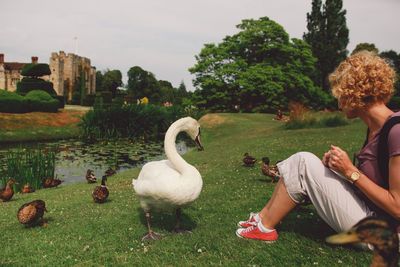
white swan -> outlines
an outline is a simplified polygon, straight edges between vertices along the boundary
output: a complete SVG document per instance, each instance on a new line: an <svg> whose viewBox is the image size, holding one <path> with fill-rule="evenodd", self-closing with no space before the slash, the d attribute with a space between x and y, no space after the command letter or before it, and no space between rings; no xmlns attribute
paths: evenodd
<svg viewBox="0 0 400 267"><path fill-rule="evenodd" d="M202 179L198 170L193 166L187 163L177 152L175 143L178 132L185 131L194 140L199 150L203 150L200 140L200 125L196 120L190 117L185 117L174 122L169 128L165 136L164 143L165 152L168 160L155 161L145 164L139 174L138 179L133 179L132 183L141 205L146 213L146 217L148 229L148 234L143 237L142 240L153 240L161 238L163 235L152 231L150 225L150 211L162 211L170 212L176 210L177 222L173 231L180 233L190 233L190 231L185 231L180 229L180 216L181 212L180 208L191 203L197 199L202 189Z"/></svg>

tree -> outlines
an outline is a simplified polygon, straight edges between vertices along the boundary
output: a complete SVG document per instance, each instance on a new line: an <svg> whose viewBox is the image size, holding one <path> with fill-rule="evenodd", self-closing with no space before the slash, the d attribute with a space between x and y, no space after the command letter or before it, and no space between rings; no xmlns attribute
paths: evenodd
<svg viewBox="0 0 400 267"><path fill-rule="evenodd" d="M352 56L358 52L365 50L373 52L378 55L379 51L375 46L375 44L371 43L359 43L354 49L351 53Z"/></svg>
<svg viewBox="0 0 400 267"><path fill-rule="evenodd" d="M393 50L388 50L390 51L384 51L379 54L379 56L383 58L395 69L397 77L395 85L395 94L393 95L400 97L400 52L399 54L397 53Z"/></svg>
<svg viewBox="0 0 400 267"><path fill-rule="evenodd" d="M118 70L110 70L106 71L103 77L102 84L101 83L102 90L106 91L110 91L112 94L112 98L115 98L117 90L117 88L121 86L122 84L122 75L120 71Z"/></svg>
<svg viewBox="0 0 400 267"><path fill-rule="evenodd" d="M342 61L346 58L348 51L346 50L349 40L349 31L346 24L346 10L342 10L343 5L342 0L326 0L323 6L321 0L313 0L311 13L307 13L307 26L308 32L303 34L303 40L304 40L311 45L313 56L317 58L318 60L316 64L317 70L317 74L313 79L316 85L321 86L327 93L329 90L328 76L338 65Z"/></svg>
<svg viewBox="0 0 400 267"><path fill-rule="evenodd" d="M29 63L24 66L21 71L21 75L25 77L21 81L17 83L17 87L16 92L19 94L24 95L28 93L33 90L41 90L46 92L52 95L57 95L53 87L53 83L44 80L38 77L40 77L51 74L51 72L48 64L43 63L37 64L39 63Z"/></svg>
<svg viewBox="0 0 400 267"><path fill-rule="evenodd" d="M226 36L220 44L207 44L196 57L197 64L188 70L195 75L194 84L197 88L192 98L196 105L214 110L233 111L239 106L242 111L273 111L286 108L290 100L299 101L304 104L314 106L326 100L320 99L326 96L315 87L310 77L315 70L314 64L316 60L313 56L309 45L304 41L297 39L290 40L283 27L266 17L256 20L244 20L236 27L242 31L232 36Z"/></svg>
<svg viewBox="0 0 400 267"><path fill-rule="evenodd" d="M158 82L153 73L143 70L140 66L135 66L130 68L128 72L128 82L127 87L129 94L133 96L134 99L142 99L143 97L147 97L150 103L155 104L161 104L161 93Z"/></svg>
<svg viewBox="0 0 400 267"><path fill-rule="evenodd" d="M96 91L98 92L103 91L102 84L104 75L103 77L103 75L101 71L96 71Z"/></svg>

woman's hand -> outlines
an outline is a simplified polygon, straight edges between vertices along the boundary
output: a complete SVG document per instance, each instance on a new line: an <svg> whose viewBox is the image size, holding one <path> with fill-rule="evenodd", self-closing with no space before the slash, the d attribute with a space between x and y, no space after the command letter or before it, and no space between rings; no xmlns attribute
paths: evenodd
<svg viewBox="0 0 400 267"><path fill-rule="evenodd" d="M331 145L331 150L324 155L323 162L325 165L324 160L327 162L326 166L327 166L333 170L344 175L344 176L349 177L353 171L356 171L357 169L352 163L347 153L340 148L336 146Z"/></svg>

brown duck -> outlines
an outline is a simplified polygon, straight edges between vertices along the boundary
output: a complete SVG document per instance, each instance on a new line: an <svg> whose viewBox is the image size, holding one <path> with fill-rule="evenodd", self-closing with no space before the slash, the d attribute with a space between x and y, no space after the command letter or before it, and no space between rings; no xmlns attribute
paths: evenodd
<svg viewBox="0 0 400 267"><path fill-rule="evenodd" d="M254 163L257 161L256 158L255 158L251 156L246 152L244 155L243 161L246 166L254 166Z"/></svg>
<svg viewBox="0 0 400 267"><path fill-rule="evenodd" d="M264 157L263 156L262 161L264 164L262 167L262 173L267 176L270 177L271 177L271 183L273 183L280 178L279 173L279 172L276 165L270 165L270 160L268 157Z"/></svg>
<svg viewBox="0 0 400 267"><path fill-rule="evenodd" d="M97 181L97 179L93 173L92 170L88 169L86 175L86 179L90 185L90 183L96 183Z"/></svg>
<svg viewBox="0 0 400 267"><path fill-rule="evenodd" d="M114 166L110 166L108 170L105 171L105 176L110 176L116 173L115 168Z"/></svg>
<svg viewBox="0 0 400 267"><path fill-rule="evenodd" d="M48 178L47 178L44 184L44 187L47 188L56 187L61 184L65 180L61 180L57 178L52 179Z"/></svg>
<svg viewBox="0 0 400 267"><path fill-rule="evenodd" d="M47 212L45 204L46 203L42 200L37 200L30 202L23 205L19 208L17 215L18 220L27 227L29 227L33 224L34 224L41 218L43 223L42 225L44 226L49 225L44 221L43 216L45 211Z"/></svg>
<svg viewBox="0 0 400 267"><path fill-rule="evenodd" d="M5 189L1 189L0 192L0 196L1 202L5 202L10 200L13 197L14 193L13 187L10 186L13 184L15 184L14 179L13 181L12 179L7 182Z"/></svg>
<svg viewBox="0 0 400 267"><path fill-rule="evenodd" d="M93 203L98 202L98 203L102 203L105 202L109 194L109 192L106 186L107 176L103 176L102 179L101 185L100 186L96 186L92 193L93 201Z"/></svg>
<svg viewBox="0 0 400 267"><path fill-rule="evenodd" d="M372 261L370 266L398 266L398 261L399 255L398 251L399 245L399 239L395 225L385 218L372 217L368 217L363 219L348 231L331 236L330 236L325 240L329 243L336 244L342 244L363 242L371 244L374 246Z"/></svg>
<svg viewBox="0 0 400 267"><path fill-rule="evenodd" d="M30 187L30 183L28 182L27 182L24 187L22 191L22 194L31 193L35 191L36 190L32 187Z"/></svg>

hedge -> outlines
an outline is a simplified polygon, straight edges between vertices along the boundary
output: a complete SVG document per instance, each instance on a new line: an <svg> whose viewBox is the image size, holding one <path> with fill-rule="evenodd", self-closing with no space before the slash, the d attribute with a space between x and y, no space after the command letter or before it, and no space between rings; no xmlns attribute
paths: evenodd
<svg viewBox="0 0 400 267"><path fill-rule="evenodd" d="M52 112L56 112L58 111L59 101L51 96L47 93L41 90L32 90L34 91L30 91L25 97L25 101L26 100L30 110L33 111Z"/></svg>
<svg viewBox="0 0 400 267"><path fill-rule="evenodd" d="M26 101L24 97L17 94L16 93L3 90L0 90L0 112L9 113L24 113L29 112L29 108L26 103Z"/></svg>
<svg viewBox="0 0 400 267"><path fill-rule="evenodd" d="M25 95L31 91L34 90L42 90L50 94L51 95L56 95L56 93L53 87L53 83L44 80L39 78L30 78L24 77L21 81L17 83L17 87L16 92L21 95Z"/></svg>
<svg viewBox="0 0 400 267"><path fill-rule="evenodd" d="M23 66L21 73L22 76L39 77L52 74L51 73L51 72L48 64L42 63L36 64L38 63L30 63Z"/></svg>

